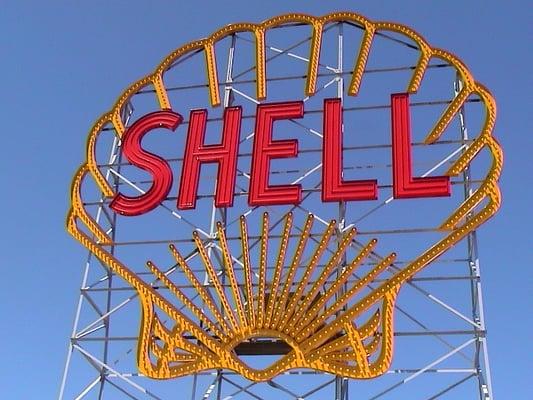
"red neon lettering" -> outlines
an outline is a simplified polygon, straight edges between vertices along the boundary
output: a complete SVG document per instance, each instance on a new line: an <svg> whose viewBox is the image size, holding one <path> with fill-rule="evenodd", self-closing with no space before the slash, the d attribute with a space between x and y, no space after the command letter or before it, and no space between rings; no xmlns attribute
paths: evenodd
<svg viewBox="0 0 533 400"><path fill-rule="evenodd" d="M225 108L222 139L220 144L210 145L204 145L207 119L207 110L195 110L190 112L190 119L183 164L177 205L178 209L195 209L201 164L206 163L218 163L218 169L215 199L215 207L229 207L233 205L233 200L235 184L237 161L237 152L240 134L242 109L238 107Z"/></svg>
<svg viewBox="0 0 533 400"><path fill-rule="evenodd" d="M204 145L207 122L207 109L191 111L177 203L179 209L195 209L201 166L205 163L218 163L218 170L215 197L215 207L229 207L233 205L242 114L240 106L225 109L221 144ZM301 186L296 184L290 185L269 185L270 163L272 159L296 157L298 153L298 143L297 139L283 140L273 140L273 121L303 117L304 106L302 101L258 104L256 117L248 203L253 206L297 204L301 202ZM162 128L173 130L183 121L180 114L167 110L146 114L124 132L122 152L131 164L151 174L153 178L152 186L143 194L132 198L117 192L110 205L113 210L124 215L131 216L143 214L155 208L167 197L172 185L172 171L164 159L143 149L141 143L144 136L153 129ZM409 93L391 94L393 194L395 198L449 197L451 192L450 180L448 176L425 177L412 177L412 168ZM343 167L342 104L340 99L325 99L324 104L322 170L322 201L327 202L377 199L377 180L360 180L344 181L342 171Z"/></svg>
<svg viewBox="0 0 533 400"><path fill-rule="evenodd" d="M252 158L251 177L248 202L250 206L289 204L297 204L301 202L301 185L268 185L270 170L270 160L276 158L286 158L295 157L298 152L298 140L272 140L273 122L280 119L302 118L304 107L302 101L260 104L257 108L254 143Z"/></svg>
<svg viewBox="0 0 533 400"><path fill-rule="evenodd" d="M393 167L393 192L394 198L406 198L437 197L450 196L451 192L449 178L448 176L425 177L412 177L411 144L410 112L409 107L409 93L391 94L392 151Z"/></svg>
<svg viewBox="0 0 533 400"><path fill-rule="evenodd" d="M325 99L324 104L323 135L322 176L322 201L327 202L357 200L373 200L377 199L377 180L364 180L344 181L342 177L343 160L342 141L342 107L340 99Z"/></svg>
<svg viewBox="0 0 533 400"><path fill-rule="evenodd" d="M123 144L122 149L123 153L130 163L150 173L153 177L153 182L151 187L142 195L135 197L126 196L121 193L117 193L110 204L111 209L121 214L128 216L134 216L143 214L157 207L167 196L171 188L173 179L172 172L168 164L164 159L145 150L141 146L142 139L149 132L154 129L162 127L174 131L178 125L182 122L182 116L174 112L168 111L159 111L148 114L138 120L126 130L122 138Z"/></svg>

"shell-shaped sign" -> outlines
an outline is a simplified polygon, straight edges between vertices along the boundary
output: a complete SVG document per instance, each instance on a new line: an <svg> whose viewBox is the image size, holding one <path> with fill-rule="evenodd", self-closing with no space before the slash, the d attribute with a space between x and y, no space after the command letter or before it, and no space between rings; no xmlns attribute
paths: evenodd
<svg viewBox="0 0 533 400"><path fill-rule="evenodd" d="M207 38L186 44L171 53L151 74L135 83L122 94L111 110L100 118L89 133L86 160L73 178L72 206L67 219L67 230L107 267L137 291L141 307L137 357L139 372L152 378L167 379L213 369L230 369L253 381L265 381L293 368L308 368L351 378L372 378L387 372L393 356L395 302L403 285L491 217L501 205L497 181L502 167L502 151L492 135L496 111L494 99L455 55L430 45L412 29L396 23L372 21L355 13L341 12L318 17L300 14L281 15L259 24L247 23L228 25ZM280 358L263 369L245 363L244 354L278 354ZM477 131L459 132L457 126L465 106L478 107L472 114ZM470 189L465 193L454 185L469 178ZM475 162L482 175L474 177L467 173Z"/></svg>

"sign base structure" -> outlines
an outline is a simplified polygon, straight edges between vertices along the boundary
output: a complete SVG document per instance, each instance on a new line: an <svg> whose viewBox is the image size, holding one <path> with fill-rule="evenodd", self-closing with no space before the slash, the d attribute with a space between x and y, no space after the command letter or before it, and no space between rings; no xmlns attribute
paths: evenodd
<svg viewBox="0 0 533 400"><path fill-rule="evenodd" d="M496 109L492 96L454 55L429 45L419 34L403 25L369 20L349 12L316 17L300 14L279 16L258 24L234 24L175 50L152 73L126 89L110 112L103 115L89 133L86 160L74 177L67 229L88 251L59 399L334 399L492 399L476 229L496 212L501 201L497 184L503 155L492 135Z"/></svg>

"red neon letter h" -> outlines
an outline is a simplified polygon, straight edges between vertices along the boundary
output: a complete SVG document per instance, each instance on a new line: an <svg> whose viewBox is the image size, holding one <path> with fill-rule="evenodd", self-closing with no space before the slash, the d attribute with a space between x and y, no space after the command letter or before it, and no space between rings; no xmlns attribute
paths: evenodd
<svg viewBox="0 0 533 400"><path fill-rule="evenodd" d="M201 163L218 163L218 169L215 199L215 207L231 207L233 203L237 162L237 151L240 134L240 128L242 111L240 107L225 108L222 139L220 144L210 145L204 145L207 119L207 110L193 110L190 114L189 126L185 150L177 205L178 209L195 209L196 201Z"/></svg>
<svg viewBox="0 0 533 400"><path fill-rule="evenodd" d="M342 141L342 107L340 99L324 99L323 145L322 186L322 200L325 202L359 200L375 200L377 197L377 180L364 180L344 181L342 177L343 160Z"/></svg>

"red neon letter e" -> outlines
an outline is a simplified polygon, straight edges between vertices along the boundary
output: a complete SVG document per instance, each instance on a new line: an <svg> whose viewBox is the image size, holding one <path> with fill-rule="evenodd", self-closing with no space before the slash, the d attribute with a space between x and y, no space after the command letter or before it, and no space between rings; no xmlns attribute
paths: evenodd
<svg viewBox="0 0 533 400"><path fill-rule="evenodd" d="M357 200L373 200L377 199L377 180L358 180L345 182L342 177L343 160L342 141L342 107L340 99L325 99L324 104L323 141L322 189L322 201L327 202Z"/></svg>
<svg viewBox="0 0 533 400"><path fill-rule="evenodd" d="M410 114L409 109L409 93L391 94L392 149L393 169L393 194L394 198L407 198L436 197L451 196L449 177L445 176L427 177L412 177L411 144Z"/></svg>
<svg viewBox="0 0 533 400"><path fill-rule="evenodd" d="M304 107L302 101L262 104L258 105L257 109L253 152L252 157L251 176L248 202L250 206L255 206L289 204L298 204L301 200L301 185L269 185L270 160L274 158L286 158L295 157L298 151L297 140L272 140L273 124L275 120L295 118L302 118Z"/></svg>
<svg viewBox="0 0 533 400"><path fill-rule="evenodd" d="M204 145L207 119L207 110L191 110L187 140L185 150L177 205L178 209L195 209L201 163L218 163L218 169L215 199L215 207L230 207L233 203L237 162L237 150L239 141L242 111L240 107L229 107L224 110L224 118L222 140L220 144L212 145Z"/></svg>
<svg viewBox="0 0 533 400"><path fill-rule="evenodd" d="M172 185L172 172L167 162L162 158L142 149L141 144L143 137L150 131L157 128L165 128L174 131L181 122L183 118L178 114L167 110L150 113L144 116L138 120L126 130L122 138L123 144L122 149L123 153L130 163L150 173L153 177L153 183L149 190L140 196L134 197L125 196L121 193L117 193L110 204L110 208L123 215L130 216L134 216L143 214L157 207L162 200L166 198Z"/></svg>

